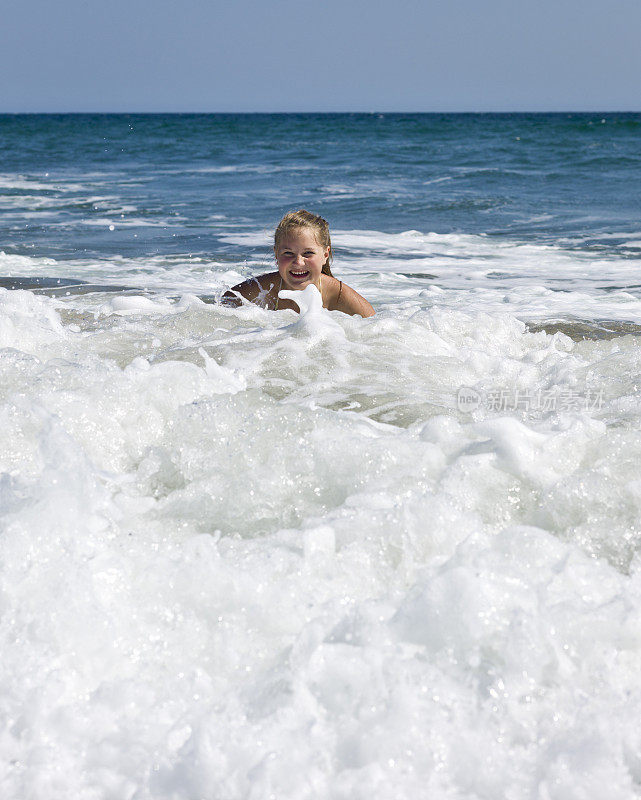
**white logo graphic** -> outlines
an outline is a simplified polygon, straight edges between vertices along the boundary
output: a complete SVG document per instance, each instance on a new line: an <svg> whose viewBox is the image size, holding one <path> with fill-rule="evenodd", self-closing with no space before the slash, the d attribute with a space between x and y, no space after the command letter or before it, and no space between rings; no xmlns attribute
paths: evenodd
<svg viewBox="0 0 641 800"><path fill-rule="evenodd" d="M464 413L472 413L481 405L482 397L480 393L471 387L461 387L457 393L457 406L458 410Z"/></svg>

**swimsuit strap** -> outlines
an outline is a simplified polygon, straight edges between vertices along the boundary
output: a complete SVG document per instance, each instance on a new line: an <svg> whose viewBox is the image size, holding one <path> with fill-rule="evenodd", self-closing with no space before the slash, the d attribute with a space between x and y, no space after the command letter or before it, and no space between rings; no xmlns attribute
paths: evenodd
<svg viewBox="0 0 641 800"><path fill-rule="evenodd" d="M343 282L341 281L339 281L340 286L339 287L339 291L336 302L338 303L339 300L341 295Z"/></svg>
<svg viewBox="0 0 641 800"><path fill-rule="evenodd" d="M273 310L278 310L279 300L279 294L278 292L277 295L275 309ZM280 283L279 292L282 290L282 275L280 278Z"/></svg>

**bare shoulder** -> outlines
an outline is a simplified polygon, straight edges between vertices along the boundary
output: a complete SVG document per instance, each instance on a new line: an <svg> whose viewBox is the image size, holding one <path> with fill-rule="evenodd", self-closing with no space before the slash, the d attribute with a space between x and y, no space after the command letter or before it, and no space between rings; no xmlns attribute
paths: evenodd
<svg viewBox="0 0 641 800"><path fill-rule="evenodd" d="M363 317L368 317L372 316L376 313L370 303L357 292L347 284L332 277L331 280L329 301L327 306L329 310L337 310L350 315L359 315Z"/></svg>
<svg viewBox="0 0 641 800"><path fill-rule="evenodd" d="M223 295L222 302L227 305L237 306L241 305L243 299L269 308L274 305L278 289L280 276L278 272L271 272L250 278L234 286Z"/></svg>

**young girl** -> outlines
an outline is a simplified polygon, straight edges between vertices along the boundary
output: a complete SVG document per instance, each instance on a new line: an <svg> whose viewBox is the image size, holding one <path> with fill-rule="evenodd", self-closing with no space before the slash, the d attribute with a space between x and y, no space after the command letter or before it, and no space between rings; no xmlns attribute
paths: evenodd
<svg viewBox="0 0 641 800"><path fill-rule="evenodd" d="M299 312L298 306L290 300L277 297L280 290L303 290L312 283L320 291L324 308L364 317L372 316L375 312L370 303L349 286L333 277L330 268L332 253L328 222L321 217L304 210L287 213L276 228L274 240L274 250L278 271L264 274L238 284L224 294L222 299L225 304L239 306L244 299L273 310L292 309Z"/></svg>

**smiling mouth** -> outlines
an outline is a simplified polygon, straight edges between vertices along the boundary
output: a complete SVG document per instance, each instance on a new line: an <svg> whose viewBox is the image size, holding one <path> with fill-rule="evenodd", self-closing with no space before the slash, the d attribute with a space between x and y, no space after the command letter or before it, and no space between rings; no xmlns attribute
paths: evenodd
<svg viewBox="0 0 641 800"><path fill-rule="evenodd" d="M295 279L302 279L307 277L311 274L310 273L309 271L290 271L290 276L294 278Z"/></svg>

